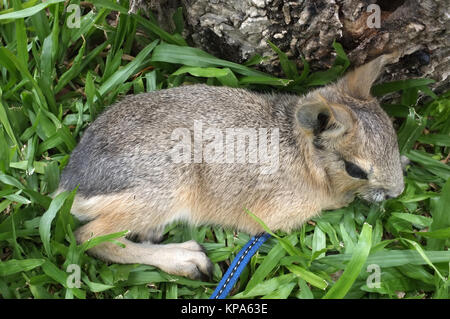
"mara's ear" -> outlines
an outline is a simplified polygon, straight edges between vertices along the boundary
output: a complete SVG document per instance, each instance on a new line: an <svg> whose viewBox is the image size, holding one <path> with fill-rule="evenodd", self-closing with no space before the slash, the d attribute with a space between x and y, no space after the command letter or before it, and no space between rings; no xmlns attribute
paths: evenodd
<svg viewBox="0 0 450 319"><path fill-rule="evenodd" d="M315 136L321 135L323 137L336 137L342 135L342 134L351 130L355 127L356 121L354 114L349 108L343 105L331 104L320 95L316 95L315 98L300 106L296 113L296 117L301 128L306 132Z"/></svg>
<svg viewBox="0 0 450 319"><path fill-rule="evenodd" d="M368 63L363 65L348 73L337 83L339 89L343 92L355 98L365 100L371 98L370 91L371 87L382 71L384 66L387 64L395 62L399 56L399 51L395 51L394 53L382 55Z"/></svg>

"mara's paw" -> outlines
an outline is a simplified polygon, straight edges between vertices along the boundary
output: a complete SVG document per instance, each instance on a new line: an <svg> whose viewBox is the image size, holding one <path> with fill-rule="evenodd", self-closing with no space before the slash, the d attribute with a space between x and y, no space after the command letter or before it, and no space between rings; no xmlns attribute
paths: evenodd
<svg viewBox="0 0 450 319"><path fill-rule="evenodd" d="M180 244L170 244L164 245L164 254L166 258L161 258L161 261L164 260L168 262L160 263L157 266L166 272L171 274L188 277L190 279L207 281L212 278L213 265L207 256L202 246L200 246L196 241L190 241Z"/></svg>

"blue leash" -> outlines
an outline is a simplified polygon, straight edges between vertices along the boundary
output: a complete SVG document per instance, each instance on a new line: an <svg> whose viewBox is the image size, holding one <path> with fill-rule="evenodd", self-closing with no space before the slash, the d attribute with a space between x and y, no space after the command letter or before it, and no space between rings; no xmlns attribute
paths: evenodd
<svg viewBox="0 0 450 319"><path fill-rule="evenodd" d="M240 250L229 267L227 271L221 280L213 293L209 299L225 299L228 294L233 287L239 277L251 258L266 240L272 236L267 233L262 233L264 234L257 235L251 238L247 244Z"/></svg>

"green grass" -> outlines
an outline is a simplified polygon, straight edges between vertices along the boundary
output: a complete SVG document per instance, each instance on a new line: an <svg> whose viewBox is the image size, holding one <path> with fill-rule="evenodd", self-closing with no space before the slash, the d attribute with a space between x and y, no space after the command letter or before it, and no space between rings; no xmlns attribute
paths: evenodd
<svg viewBox="0 0 450 319"><path fill-rule="evenodd" d="M83 245L77 245L73 235L77 222L69 213L75 192L61 194L52 200L48 195L57 189L60 174L84 129L105 108L123 95L174 87L187 83L203 83L247 88L260 91L274 90L302 94L315 87L332 82L345 72L349 62L341 46L335 42L336 61L330 70L312 73L306 63L301 71L274 45L270 44L279 57L286 79L259 72L253 67L265 58L256 56L242 65L219 59L198 49L189 47L180 35L183 23L180 12L174 15L178 33L170 34L159 28L155 19L127 15L128 2L111 0L97 0L93 7L83 4L80 28L69 28L66 23L71 13L65 12L64 1L28 1L12 0L10 8L0 5L0 297L7 298L208 298L230 261L250 236L215 227L190 228L174 224L166 229L166 242L181 242L192 238L203 244L215 266L213 282L200 282L167 274L151 266L108 264L87 255L85 251L94 245L123 236L124 232L101 237ZM450 145L450 92L437 96L428 87L433 81L425 78L376 85L372 92L378 97L397 91L401 95L393 105L382 105L395 120L401 153L411 159L405 179L406 190L399 198L370 206L358 200L348 207L325 213L291 234L278 233L265 244L251 261L232 292L233 298L449 298L450 172L448 153ZM69 288L67 280L73 271L67 272L69 264L81 265L81 288ZM381 287L371 287L367 266L376 264L381 272ZM113 10L120 12L117 25L110 25L108 16ZM417 103L419 92L430 97L426 103Z"/></svg>

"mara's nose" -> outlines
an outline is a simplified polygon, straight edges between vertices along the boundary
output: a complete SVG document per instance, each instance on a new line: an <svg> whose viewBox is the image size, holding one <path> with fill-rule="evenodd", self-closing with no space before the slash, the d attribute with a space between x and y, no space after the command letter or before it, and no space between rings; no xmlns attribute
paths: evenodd
<svg viewBox="0 0 450 319"><path fill-rule="evenodd" d="M403 193L404 187L400 188L402 189L396 190L386 190L384 194L385 194L385 200L392 199L397 197Z"/></svg>
<svg viewBox="0 0 450 319"><path fill-rule="evenodd" d="M385 194L385 200L391 199L396 197L397 196L393 196L389 194Z"/></svg>

